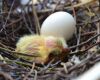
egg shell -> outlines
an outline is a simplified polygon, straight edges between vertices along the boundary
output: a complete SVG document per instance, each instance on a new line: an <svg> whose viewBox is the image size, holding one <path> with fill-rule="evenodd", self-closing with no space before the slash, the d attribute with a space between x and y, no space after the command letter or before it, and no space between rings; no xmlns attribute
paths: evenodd
<svg viewBox="0 0 100 80"><path fill-rule="evenodd" d="M60 12L56 12L52 14L48 17L46 18L41 27L41 35L49 36L62 37L67 40L69 40L75 32L76 26L75 28L76 22L71 14L68 13L63 11L58 11Z"/></svg>

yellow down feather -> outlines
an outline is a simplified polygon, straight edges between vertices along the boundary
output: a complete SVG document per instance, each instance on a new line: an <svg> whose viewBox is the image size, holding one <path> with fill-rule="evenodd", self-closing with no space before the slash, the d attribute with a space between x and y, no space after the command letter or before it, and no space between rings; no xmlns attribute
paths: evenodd
<svg viewBox="0 0 100 80"><path fill-rule="evenodd" d="M39 56L40 57L31 57L33 58L29 57L25 56L26 57L22 56L21 57L23 58L31 61L35 61L37 63L44 63L48 60L49 56L50 53L54 52L54 54L60 54L62 52L62 48L65 46L63 46L64 40L63 40L60 38L58 38L50 36L48 37L36 35L27 35L22 37L21 37L17 43L16 46L16 52L27 54L37 54L38 52Z"/></svg>

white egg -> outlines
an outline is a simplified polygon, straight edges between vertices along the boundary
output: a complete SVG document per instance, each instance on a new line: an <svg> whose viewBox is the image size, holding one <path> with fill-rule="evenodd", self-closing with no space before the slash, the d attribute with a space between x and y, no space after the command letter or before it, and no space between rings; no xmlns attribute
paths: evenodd
<svg viewBox="0 0 100 80"><path fill-rule="evenodd" d="M76 22L71 14L68 13L63 11L58 11L60 12L56 12L52 14L48 17L46 19L43 23L41 27L41 35L49 36L62 37L67 40L69 40L73 35L75 33L76 27L75 28Z"/></svg>

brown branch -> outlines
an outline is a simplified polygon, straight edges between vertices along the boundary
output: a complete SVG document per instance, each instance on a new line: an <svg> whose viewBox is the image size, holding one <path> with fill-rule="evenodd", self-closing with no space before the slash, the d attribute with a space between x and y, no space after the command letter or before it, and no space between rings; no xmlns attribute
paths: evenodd
<svg viewBox="0 0 100 80"><path fill-rule="evenodd" d="M90 42L94 39L98 37L99 35L100 37L100 34L98 34L96 35L84 42L83 42L78 45L72 46L68 48L73 49L84 45Z"/></svg>
<svg viewBox="0 0 100 80"><path fill-rule="evenodd" d="M37 13L35 9L34 5L32 5L32 10L34 17L36 28L37 35L38 34L40 34L40 25ZM32 4L34 4L33 0L32 0Z"/></svg>

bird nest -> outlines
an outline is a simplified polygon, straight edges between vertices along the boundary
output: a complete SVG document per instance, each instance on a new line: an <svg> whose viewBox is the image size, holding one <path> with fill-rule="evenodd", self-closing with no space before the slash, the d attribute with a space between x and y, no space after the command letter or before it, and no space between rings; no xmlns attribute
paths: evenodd
<svg viewBox="0 0 100 80"><path fill-rule="evenodd" d="M84 72L91 68L93 65L100 61L100 29L99 25L100 21L100 11L99 6L100 8L99 1L100 0L91 0L83 2L82 2L78 0L42 0L44 1L38 0L38 3L34 4L33 6L28 4L26 5L20 5L22 4L18 1L20 0L3 0L1 3L0 22L0 80L47 80L52 80L50 79L59 80L71 80L76 78ZM66 11L73 15L77 21L76 28L77 26L76 33L68 42L69 48L71 51L66 57L64 61L57 60L56 62L52 62L55 60L53 59L49 62L46 64L35 64L34 62L30 62L21 58L15 56L14 54L27 56L31 56L30 55L20 54L22 53L19 54L14 51L16 47L16 43L21 36L28 34L34 34L39 33L39 29L45 18L51 14L52 13L58 11ZM20 7L20 11L16 8Z"/></svg>

